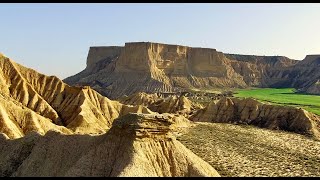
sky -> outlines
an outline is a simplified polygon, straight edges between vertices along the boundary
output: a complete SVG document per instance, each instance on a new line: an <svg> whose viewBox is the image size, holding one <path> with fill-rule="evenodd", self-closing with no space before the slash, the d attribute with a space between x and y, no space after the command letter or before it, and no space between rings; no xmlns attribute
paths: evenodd
<svg viewBox="0 0 320 180"><path fill-rule="evenodd" d="M82 71L86 66L86 60L88 52L90 46L122 46L127 42L145 41L172 44L186 45L192 47L200 47L213 48L225 53L260 55L275 55L286 56L293 59L301 60L308 54L320 54L320 4L260 4L230 3L224 4L220 3L214 4L195 3L189 4L157 4L153 3L147 4L140 3L132 4L91 4L87 3L81 4L4 4L0 3L0 52L18 63L48 75L54 75L62 79Z"/></svg>

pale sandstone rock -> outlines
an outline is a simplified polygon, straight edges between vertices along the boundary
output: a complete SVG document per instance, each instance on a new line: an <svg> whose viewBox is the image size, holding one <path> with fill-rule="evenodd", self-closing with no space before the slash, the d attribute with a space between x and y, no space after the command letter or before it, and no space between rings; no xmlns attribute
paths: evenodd
<svg viewBox="0 0 320 180"><path fill-rule="evenodd" d="M106 134L98 136L82 135L76 135L68 136L60 134L56 132L48 132L44 137L36 134L29 135L23 138L9 141L0 139L0 176L219 176L216 170L207 163L194 154L174 138L172 134L176 129L183 126L188 120L177 117L174 120L173 115L166 114L162 115L128 114L114 121L112 128Z"/></svg>
<svg viewBox="0 0 320 180"><path fill-rule="evenodd" d="M292 60L285 57L252 56L232 55L224 54L213 49L205 48L195 48L178 45L174 45L146 42L136 42L132 43L126 43L121 51L114 51L114 59L100 57L90 61L90 67L79 73L64 80L66 82L73 85L89 85L102 94L114 99L118 98L124 95L131 95L137 92L145 92L149 93L162 92L170 92L179 91L192 88L213 88L237 87L239 88L251 86L266 86L271 83L266 80L270 69L278 70L279 69L293 66L297 61ZM87 59L92 59L93 55L91 48ZM110 50L109 47L101 47L100 49Z"/></svg>
<svg viewBox="0 0 320 180"><path fill-rule="evenodd" d="M154 112L163 113L168 113L181 114L187 116L194 111L199 109L203 107L202 106L189 100L188 98L183 95L177 96L179 95L172 95L165 98L163 98L159 97L156 93L152 94L148 94L143 92L139 92L129 96L120 98L119 101L124 104L133 105L141 105L145 106L149 109Z"/></svg>
<svg viewBox="0 0 320 180"><path fill-rule="evenodd" d="M183 96L179 96L173 95L175 96L170 96L157 101L154 103L148 106L149 109L155 112L162 113L175 113L180 114L187 115L193 111L201 108L201 106L191 101L186 97L182 95Z"/></svg>
<svg viewBox="0 0 320 180"><path fill-rule="evenodd" d="M148 94L144 92L140 92L133 94L130 96L122 97L118 99L119 102L123 104L132 105L142 105L147 107L152 104L161 99L156 93L150 94Z"/></svg>
<svg viewBox="0 0 320 180"><path fill-rule="evenodd" d="M0 57L0 132L4 133L11 138L17 138L22 136L32 130L37 131L42 134L52 129L68 134L73 133L105 133L111 126L113 120L130 112L134 112L153 113L143 106L138 106L124 105L116 101L112 101L96 92L88 86L82 87L73 87L66 84L56 77L43 75L31 69L22 66L3 56Z"/></svg>
<svg viewBox="0 0 320 180"><path fill-rule="evenodd" d="M65 83L74 84L89 85L104 95L114 99L124 95L129 95L141 91L150 93L161 92L170 92L183 90L193 88L232 88L255 87L293 87L307 93L310 91L314 94L320 94L319 90L312 88L308 91L307 89L313 85L320 77L320 71L317 70L320 64L320 55L307 55L305 59L301 61L294 60L281 56L264 56L225 54L209 48L194 48L185 46L164 44L147 42L139 42L135 43L126 43L120 52L119 50L113 52L115 58L111 59L107 54L104 59L101 57L90 60L90 68L88 67L83 71L74 76L65 79ZM90 50L88 59L92 59L94 52ZM105 51L109 51L110 47L99 47ZM97 51L97 56L101 55Z"/></svg>
<svg viewBox="0 0 320 180"><path fill-rule="evenodd" d="M286 106L274 105L266 104L262 103L250 98L243 99L231 98L224 98L217 102L212 102L205 108L200 110L189 119L193 121L210 122L236 123L253 125L264 128L275 129L290 131L315 137L315 138L319 139L320 137L319 129L320 125L320 117L312 113L308 112L303 109L294 107Z"/></svg>

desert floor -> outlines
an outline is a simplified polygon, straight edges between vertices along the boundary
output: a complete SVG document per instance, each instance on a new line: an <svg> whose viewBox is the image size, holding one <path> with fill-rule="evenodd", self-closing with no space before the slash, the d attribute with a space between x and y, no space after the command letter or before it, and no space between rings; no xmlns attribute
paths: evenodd
<svg viewBox="0 0 320 180"><path fill-rule="evenodd" d="M188 130L188 132L177 137L177 139L199 156L210 164L219 172L221 176L320 176L320 142L298 134L281 131L263 129L245 125L238 125L219 123L196 123L196 125Z"/></svg>

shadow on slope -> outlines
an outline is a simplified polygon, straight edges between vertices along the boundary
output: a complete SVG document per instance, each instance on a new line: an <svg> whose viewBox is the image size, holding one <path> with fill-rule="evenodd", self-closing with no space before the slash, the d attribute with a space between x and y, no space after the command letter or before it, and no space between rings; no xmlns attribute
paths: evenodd
<svg viewBox="0 0 320 180"><path fill-rule="evenodd" d="M185 126L186 120L175 118L171 115L163 115L129 114L114 121L112 128L105 134L97 136L83 135L63 135L57 132L49 131L44 137L36 133L29 134L23 138L12 140L8 140L4 136L0 138L0 176L219 176L219 174L207 163L195 155L172 136L171 132L178 127Z"/></svg>

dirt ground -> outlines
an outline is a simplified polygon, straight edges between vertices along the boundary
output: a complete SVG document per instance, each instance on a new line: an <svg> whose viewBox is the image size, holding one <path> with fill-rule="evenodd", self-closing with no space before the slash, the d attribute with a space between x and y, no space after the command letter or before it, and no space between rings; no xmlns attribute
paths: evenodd
<svg viewBox="0 0 320 180"><path fill-rule="evenodd" d="M209 163L219 172L221 176L320 176L320 142L313 140L302 135L281 131L277 131L258 128L251 126L227 124L223 123L197 123L194 127L190 128L188 132L176 138L200 157Z"/></svg>

